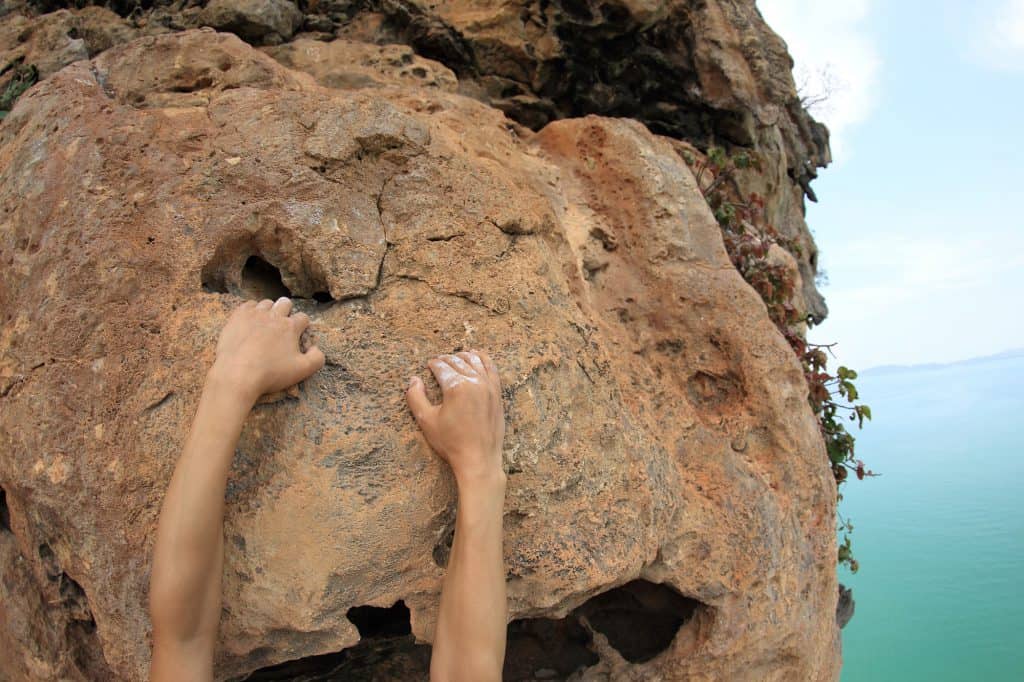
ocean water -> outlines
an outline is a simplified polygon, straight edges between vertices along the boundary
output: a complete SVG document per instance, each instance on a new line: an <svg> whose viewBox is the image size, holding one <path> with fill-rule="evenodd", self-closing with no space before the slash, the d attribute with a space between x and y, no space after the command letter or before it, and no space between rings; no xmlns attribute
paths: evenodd
<svg viewBox="0 0 1024 682"><path fill-rule="evenodd" d="M969 361L945 366L866 371L856 383L864 401L871 406L874 418L857 435L857 454L881 477L846 483L840 512L854 523L853 548L861 568L855 576L841 569L840 581L853 587L857 613L843 632L843 682L911 681L918 680L1024 681L1024 446L1024 352L1013 356Z"/></svg>

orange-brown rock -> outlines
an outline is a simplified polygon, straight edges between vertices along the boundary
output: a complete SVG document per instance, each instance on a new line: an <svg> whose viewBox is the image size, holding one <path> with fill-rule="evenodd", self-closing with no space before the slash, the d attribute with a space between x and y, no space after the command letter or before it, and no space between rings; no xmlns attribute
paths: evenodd
<svg viewBox="0 0 1024 682"><path fill-rule="evenodd" d="M635 118L657 133L688 141L705 150L711 145L756 153L762 161L759 173L738 173L742 194L757 193L765 200L766 219L792 244L802 281L802 309L817 323L827 317L827 305L815 285L819 253L804 219L804 196L815 197L810 185L818 167L829 164L828 131L803 108L791 74L792 62L781 39L766 25L753 0L564 0L520 0L366 1L316 0L302 3L304 19L290 0L187 0L172 4L155 1L147 11L116 0L111 4L130 15L124 19L93 7L28 18L24 0L10 0L10 17L0 16L0 67L26 52L20 41L33 34L25 64L38 60L44 77L61 66L133 37L209 25L235 34L255 45L280 43L302 25L296 40L271 53L287 66L313 74L321 84L344 88L386 83L450 87L453 70L461 92L499 108L518 122L536 129L553 120L589 114ZM44 1L39 7L78 6L81 2ZM415 52L417 64L405 63L410 48Z"/></svg>
<svg viewBox="0 0 1024 682"><path fill-rule="evenodd" d="M78 11L61 10L33 18L19 12L0 17L0 68L6 73L9 65L21 63L35 66L41 79L47 77L66 65L78 60L87 59L114 45L130 40L139 32L110 10L100 7L86 7Z"/></svg>
<svg viewBox="0 0 1024 682"><path fill-rule="evenodd" d="M288 292L313 319L309 335L327 354L327 366L292 394L255 407L241 436L228 489L224 599L216 673L222 679L298 658L309 680L332 669L340 678L423 679L453 524L454 489L449 472L425 445L403 403L403 383L433 354L473 346L489 349L501 367L507 415L505 541L511 623L506 677L512 679L833 680L838 674L834 516L835 490L800 368L757 297L729 264L715 223L687 167L670 144L633 120L590 117L552 122L535 135L483 103L435 88L328 89L229 35L205 29L139 39L66 67L24 95L0 128L0 642L0 675L16 679L143 679L148 661L147 580L156 518L222 323L243 299Z"/></svg>
<svg viewBox="0 0 1024 682"><path fill-rule="evenodd" d="M442 64L417 56L407 45L378 45L341 39L324 41L300 38L282 45L264 48L264 51L289 68L309 73L322 85L333 88L344 89L380 86L419 87L433 87L455 92L457 80L453 72Z"/></svg>
<svg viewBox="0 0 1024 682"><path fill-rule="evenodd" d="M440 61L458 74L461 92L500 108L516 121L536 129L555 119L594 114L637 119L657 133L688 141L706 150L711 144L759 155L762 172L738 174L744 197L755 191L764 198L767 220L800 249L793 251L802 275L802 309L818 323L827 316L827 306L815 286L818 252L804 219L804 195L814 198L810 185L818 167L829 164L828 131L804 110L791 75L792 61L781 38L764 22L753 0L584 0L541 2L526 0L409 0L368 2L351 9L337 25L337 34L369 42L410 44L420 55ZM330 11L332 2L313 4L310 11Z"/></svg>

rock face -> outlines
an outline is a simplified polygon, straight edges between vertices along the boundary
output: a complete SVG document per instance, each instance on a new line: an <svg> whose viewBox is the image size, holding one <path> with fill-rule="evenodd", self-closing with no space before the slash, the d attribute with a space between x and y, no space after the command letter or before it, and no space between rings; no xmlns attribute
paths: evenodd
<svg viewBox="0 0 1024 682"><path fill-rule="evenodd" d="M690 141L703 149L712 144L755 152L766 160L764 174L744 174L740 179L744 195L754 191L765 197L767 218L782 234L799 244L797 256L804 284L802 295L807 312L820 323L828 310L814 283L818 253L803 217L803 197L818 168L831 162L826 128L812 119L801 104L792 77L792 61L782 40L767 26L752 0L555 0L551 2L532 0L374 0L349 7L338 23L337 34L368 42L407 43L422 55L442 62L458 75L462 92L500 108L514 119L536 130L554 119L596 114L637 119L656 133ZM328 13L339 3L316 3Z"/></svg>
<svg viewBox="0 0 1024 682"><path fill-rule="evenodd" d="M781 39L765 24L753 0L571 0L445 0L440 2L419 0L311 0L301 3L305 17L290 0L213 0L151 1L152 10L139 14L136 1L103 0L131 18L115 21L111 12L88 7L76 12L59 12L31 21L17 14L0 23L0 50L21 40L26 31L42 31L36 57L62 66L132 37L205 26L233 32L254 45L277 45L301 29L300 40L272 53L287 66L309 72L328 87L361 87L382 81L450 88L450 69L458 76L460 92L495 106L520 123L537 130L551 120L594 114L637 119L657 133L688 141L705 150L710 144L757 154L764 171L738 174L739 188L744 197L755 191L765 202L766 219L792 244L803 284L799 303L815 323L826 319L827 305L815 286L818 252L804 219L803 196L815 197L810 185L817 168L830 163L827 128L812 119L802 106L791 74L792 62ZM81 4L54 0L32 0L44 8ZM415 50L417 64L407 64L402 45ZM318 49L310 40L329 41L342 37ZM73 22L91 24L79 33ZM24 0L10 0L16 9Z"/></svg>
<svg viewBox="0 0 1024 682"><path fill-rule="evenodd" d="M314 319L308 334L326 353L328 365L294 392L263 403L249 417L238 448L228 490L223 613L217 667L219 679L424 679L454 520L454 488L449 472L424 443L404 405L403 384L432 355L472 346L489 349L501 367L508 426L505 451L509 482L505 519L510 618L506 679L832 680L839 670L833 483L799 366L756 295L729 264L716 223L674 144L636 121L595 116L519 125L488 104L481 64L504 64L509 5L495 2L471 17L440 2L437 13L471 40L477 70L460 85L444 66L402 48L352 43L368 25L395 32L416 3L388 3L345 18L350 36L316 46L304 40L260 52L232 35L203 29L139 38L57 71L24 95L0 126L0 646L0 679L144 679L149 650L146 591L156 517L225 318L242 299L288 294ZM773 169L759 180L777 214L797 217L801 191L788 164L809 151L783 119L766 124L755 111L752 132ZM625 3L643 41L681 10L673 3ZM753 5L704 3L694 11L725 32ZM425 56L418 20L408 19L409 43ZM525 36L523 51L567 49Z"/></svg>
<svg viewBox="0 0 1024 682"><path fill-rule="evenodd" d="M78 60L87 59L112 46L132 39L139 33L110 10L99 7L86 7L79 11L60 10L34 19L19 13L12 14L0 21L0 70L11 64L21 63L35 65L41 78L47 77L66 65Z"/></svg>
<svg viewBox="0 0 1024 682"><path fill-rule="evenodd" d="M292 37L303 21L303 16L294 2L287 0L211 0L199 15L199 23L222 30L230 31L237 34L245 40L259 44L277 44Z"/></svg>
<svg viewBox="0 0 1024 682"><path fill-rule="evenodd" d="M340 39L327 42L308 39L297 39L283 45L265 48L265 52L287 67L309 73L323 86L339 89L392 86L405 87L434 87L449 91L456 91L457 79L452 71L440 63L417 56L409 46L397 45L382 46Z"/></svg>

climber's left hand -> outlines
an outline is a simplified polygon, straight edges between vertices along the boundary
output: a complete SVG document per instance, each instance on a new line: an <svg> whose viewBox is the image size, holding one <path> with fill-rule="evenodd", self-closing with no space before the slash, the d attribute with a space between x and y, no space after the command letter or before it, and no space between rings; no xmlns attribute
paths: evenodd
<svg viewBox="0 0 1024 682"><path fill-rule="evenodd" d="M310 323L309 317L304 313L291 314L292 302L288 297L280 297L276 302L266 299L259 302L247 301L234 311L221 333L216 350L216 359L210 371L211 379L231 387L247 400L253 402L262 395L286 389L305 379L323 367L325 360L324 354L314 345L304 352L300 348L299 339Z"/></svg>

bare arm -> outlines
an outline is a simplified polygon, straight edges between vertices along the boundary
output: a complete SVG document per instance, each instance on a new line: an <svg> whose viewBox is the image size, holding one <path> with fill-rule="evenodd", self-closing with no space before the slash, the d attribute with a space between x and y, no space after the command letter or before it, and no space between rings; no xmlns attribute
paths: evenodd
<svg viewBox="0 0 1024 682"><path fill-rule="evenodd" d="M304 353L299 350L299 337L310 321L303 313L290 316L292 302L284 297L276 302L267 301L243 303L232 315L218 340L217 357L209 372L191 429L164 499L157 528L149 595L153 637L150 680L211 680L221 603L224 496L229 469L245 417L260 395L292 386L322 367L325 356L314 346Z"/></svg>
<svg viewBox="0 0 1024 682"><path fill-rule="evenodd" d="M505 481L501 453L504 425L498 369L486 354L473 352L438 357L428 363L442 390L442 404L436 407L427 400L422 381L414 376L407 392L408 403L423 433L435 451L449 463L457 480L458 502L454 540L443 585L431 662L431 679L436 682L501 680L506 640L507 614L502 522Z"/></svg>

